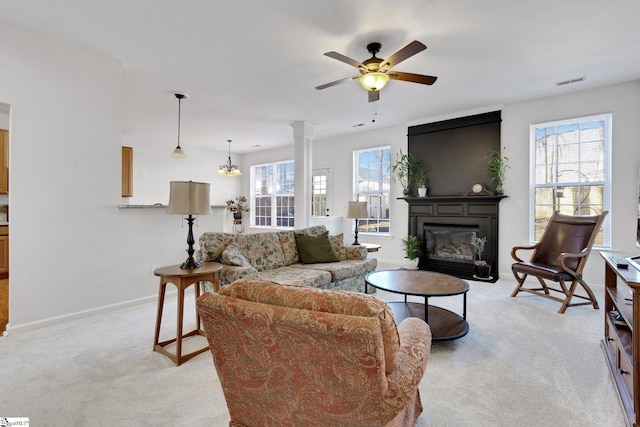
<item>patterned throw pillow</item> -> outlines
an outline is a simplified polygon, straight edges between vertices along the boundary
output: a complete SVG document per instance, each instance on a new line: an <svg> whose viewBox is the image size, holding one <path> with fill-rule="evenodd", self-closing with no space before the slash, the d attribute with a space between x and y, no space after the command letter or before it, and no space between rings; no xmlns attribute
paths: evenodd
<svg viewBox="0 0 640 427"><path fill-rule="evenodd" d="M327 231L318 236L314 236L303 234L296 234L295 236L297 249L302 263L318 263L335 262L339 261L338 257L332 248Z"/></svg>
<svg viewBox="0 0 640 427"><path fill-rule="evenodd" d="M340 261L343 261L347 259L345 245L344 247L343 233L340 234L329 236L332 248L335 253Z"/></svg>
<svg viewBox="0 0 640 427"><path fill-rule="evenodd" d="M238 247L229 244L221 254L221 259L224 264L237 266L244 267L253 267L250 263L241 252Z"/></svg>

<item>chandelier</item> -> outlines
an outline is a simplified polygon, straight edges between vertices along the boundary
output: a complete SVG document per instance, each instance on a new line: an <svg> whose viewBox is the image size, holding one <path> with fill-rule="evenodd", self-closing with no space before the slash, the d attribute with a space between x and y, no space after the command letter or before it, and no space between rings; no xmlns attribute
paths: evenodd
<svg viewBox="0 0 640 427"><path fill-rule="evenodd" d="M238 176L242 174L237 165L232 163L230 155L230 145L233 140L227 140L229 144L229 154L228 158L227 163L221 164L217 172L219 175L230 176Z"/></svg>

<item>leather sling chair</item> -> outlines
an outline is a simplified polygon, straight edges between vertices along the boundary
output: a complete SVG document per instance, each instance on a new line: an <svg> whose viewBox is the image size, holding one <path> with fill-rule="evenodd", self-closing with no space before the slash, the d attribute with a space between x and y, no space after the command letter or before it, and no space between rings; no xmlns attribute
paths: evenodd
<svg viewBox="0 0 640 427"><path fill-rule="evenodd" d="M537 244L526 246L517 246L512 249L511 255L516 262L512 266L512 271L518 283L511 296L515 297L520 292L527 292L557 301L562 303L558 313L564 313L568 307L592 304L594 309L598 309L598 304L595 296L587 283L583 280L582 273L598 232L608 212L606 211L599 215L589 216L576 216L566 215L555 212L550 219L542 236ZM524 282L528 276L533 276L539 281L541 288L524 287ZM517 252L522 250L534 250L529 261L525 261L518 256ZM575 293L578 284L585 290L586 296ZM555 282L559 287L550 286L547 281ZM572 302L573 297L584 301Z"/></svg>

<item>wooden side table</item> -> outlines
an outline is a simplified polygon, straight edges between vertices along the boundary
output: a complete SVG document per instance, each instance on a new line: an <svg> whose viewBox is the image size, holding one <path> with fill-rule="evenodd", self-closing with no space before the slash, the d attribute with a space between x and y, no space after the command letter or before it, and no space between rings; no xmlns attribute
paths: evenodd
<svg viewBox="0 0 640 427"><path fill-rule="evenodd" d="M196 329L183 335L183 327L184 299L185 291L190 285L195 284L195 300L200 296L199 281L208 281L213 283L215 292L219 290L219 282L218 273L222 268L221 264L214 262L204 262L200 268L188 269L183 269L178 265L162 267L155 270L153 274L160 277L160 282L153 350L169 357L177 366L195 356L207 350L207 346L187 354L182 355L182 339L192 336L199 335L205 336L205 332L201 328L200 317L196 310ZM167 283L173 283L177 288L178 293L177 308L177 330L175 338L159 342L159 338ZM169 352L164 347L175 342L176 350L175 354Z"/></svg>
<svg viewBox="0 0 640 427"><path fill-rule="evenodd" d="M367 250L367 252L377 252L381 247L382 246L378 244L366 243L361 243L361 246L365 247Z"/></svg>

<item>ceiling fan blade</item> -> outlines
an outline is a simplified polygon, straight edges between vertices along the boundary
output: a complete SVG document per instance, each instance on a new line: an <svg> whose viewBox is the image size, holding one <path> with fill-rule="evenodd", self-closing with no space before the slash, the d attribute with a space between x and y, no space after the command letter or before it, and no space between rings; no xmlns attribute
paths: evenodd
<svg viewBox="0 0 640 427"><path fill-rule="evenodd" d="M329 57L351 65L356 68L360 68L362 66L361 62L355 60L351 58L334 51L332 51L324 53L324 55Z"/></svg>
<svg viewBox="0 0 640 427"><path fill-rule="evenodd" d="M352 80L359 78L359 76L355 76L353 77L349 77L338 80L315 87L318 90L326 89L326 88L334 86Z"/></svg>
<svg viewBox="0 0 640 427"><path fill-rule="evenodd" d="M428 85L432 85L437 79L437 77L410 73L392 71L388 73L389 78L394 80L398 80L411 82Z"/></svg>
<svg viewBox="0 0 640 427"><path fill-rule="evenodd" d="M380 92L376 90L377 91L368 91L368 102L374 102L379 100L379 94Z"/></svg>
<svg viewBox="0 0 640 427"><path fill-rule="evenodd" d="M424 50L427 48L424 44L418 41L413 41L390 56L384 60L380 67L384 66L387 70L393 67L399 63Z"/></svg>

